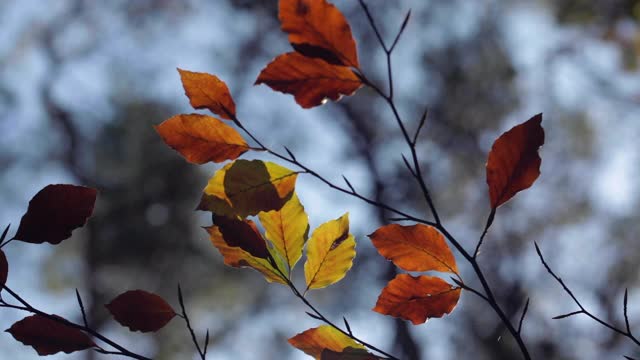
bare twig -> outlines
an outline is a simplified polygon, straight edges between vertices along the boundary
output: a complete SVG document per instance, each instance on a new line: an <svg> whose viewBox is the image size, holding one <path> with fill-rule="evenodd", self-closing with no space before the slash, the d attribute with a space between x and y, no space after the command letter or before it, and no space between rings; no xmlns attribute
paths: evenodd
<svg viewBox="0 0 640 360"><path fill-rule="evenodd" d="M522 312L518 326L518 328L517 332L520 334L522 329L522 325L525 317L527 313L529 305L529 299L528 297Z"/></svg>
<svg viewBox="0 0 640 360"><path fill-rule="evenodd" d="M189 317L188 317L184 303L184 299L182 293L180 285L178 285L178 298L182 313L182 317L185 321L187 327L191 335L192 340L201 359L205 360L206 356L204 351L201 348L198 342L194 331L190 323Z"/></svg>

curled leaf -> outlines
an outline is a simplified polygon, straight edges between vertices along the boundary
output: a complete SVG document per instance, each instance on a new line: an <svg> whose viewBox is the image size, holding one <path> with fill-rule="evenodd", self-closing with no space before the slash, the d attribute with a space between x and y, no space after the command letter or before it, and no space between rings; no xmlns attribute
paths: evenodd
<svg viewBox="0 0 640 360"><path fill-rule="evenodd" d="M297 173L271 162L266 162L258 160L236 160L217 171L209 181L206 187L198 209L211 212L229 217L239 216L244 218L250 215L255 215L262 211L279 210L289 199L293 193L297 177Z"/></svg>
<svg viewBox="0 0 640 360"><path fill-rule="evenodd" d="M237 158L250 148L240 134L232 127L213 117L197 114L183 114L174 116L155 127L165 143L180 153L187 161L197 164L202 164L212 161L217 163Z"/></svg>
<svg viewBox="0 0 640 360"><path fill-rule="evenodd" d="M356 254L355 247L355 238L349 232L349 222L348 213L337 219L329 221L319 226L313 233L307 244L307 259L304 269L307 286L307 290L322 288L335 283L342 279L351 267Z"/></svg>
<svg viewBox="0 0 640 360"><path fill-rule="evenodd" d="M211 242L220 252L224 259L224 263L229 266L238 268L241 267L250 267L263 274L265 278L268 282L275 282L283 284L287 284L287 283L267 259L256 257L239 247L227 244L218 226L204 228L209 234Z"/></svg>
<svg viewBox="0 0 640 360"><path fill-rule="evenodd" d="M434 317L438 318L453 311L460 297L460 288L455 288L440 278L428 276L422 276L416 277L406 274L399 274L392 280L387 285L382 291L373 310L379 313L412 321L414 325L426 322L430 318Z"/></svg>
<svg viewBox="0 0 640 360"><path fill-rule="evenodd" d="M140 290L132 290L121 294L105 306L118 322L122 325L128 327L131 331L154 332L165 326L176 314L172 307L161 297L155 294Z"/></svg>
<svg viewBox="0 0 640 360"><path fill-rule="evenodd" d="M359 67L355 40L352 35L350 26L344 16L337 7L324 0L280 0L279 7L279 19L281 23L281 29L288 34L289 41L298 52L309 57L317 57L335 65L351 66L357 68Z"/></svg>
<svg viewBox="0 0 640 360"><path fill-rule="evenodd" d="M533 184L540 174L541 159L537 151L544 143L544 130L541 126L542 114L538 114L522 124L516 126L504 133L495 141L489 154L486 169L487 181L492 209L495 209L510 199L518 192L528 188Z"/></svg>
<svg viewBox="0 0 640 360"><path fill-rule="evenodd" d="M194 72L183 70L178 68L184 90L192 106L196 109L207 109L225 119L231 120L235 117L236 111L235 104L227 86L224 82L214 75L206 73Z"/></svg>
<svg viewBox="0 0 640 360"><path fill-rule="evenodd" d="M434 271L458 273L456 262L454 257L442 234L433 227L421 224L410 226L404 226L396 224L392 224L381 227L369 236L372 242L382 256L392 261L397 266L408 271Z"/></svg>
<svg viewBox="0 0 640 360"><path fill-rule="evenodd" d="M324 350L328 350L337 352L341 352L345 349L349 348L356 349L366 349L363 345L355 341L329 325L324 325L307 330L293 337L288 340L291 345L311 356L320 360Z"/></svg>
<svg viewBox="0 0 640 360"><path fill-rule="evenodd" d="M6 332L10 333L15 339L21 342L25 345L33 347L40 356L51 355L60 352L64 352L68 354L73 352L91 348L96 346L92 339L86 334L80 330L44 316L38 315L32 315L21 320L13 324ZM56 315L52 316L62 321L66 320Z"/></svg>
<svg viewBox="0 0 640 360"><path fill-rule="evenodd" d="M304 108L311 108L325 103L327 99L338 101L342 95L351 95L362 86L362 82L349 67L333 65L321 59L307 57L301 54L293 52L283 54L277 57L263 69L256 80L255 85L264 83L274 90L294 95L296 102Z"/></svg>
<svg viewBox="0 0 640 360"><path fill-rule="evenodd" d="M218 228L224 240L229 246L238 247L255 257L267 259L269 255L266 242L259 232L254 222L250 220L241 220L219 216L215 216L214 223Z"/></svg>
<svg viewBox="0 0 640 360"><path fill-rule="evenodd" d="M83 226L92 214L97 194L96 189L80 186L61 184L48 185L37 193L30 201L27 211L22 218L14 239L26 242L39 244L45 242L57 244L70 237L73 230Z"/></svg>

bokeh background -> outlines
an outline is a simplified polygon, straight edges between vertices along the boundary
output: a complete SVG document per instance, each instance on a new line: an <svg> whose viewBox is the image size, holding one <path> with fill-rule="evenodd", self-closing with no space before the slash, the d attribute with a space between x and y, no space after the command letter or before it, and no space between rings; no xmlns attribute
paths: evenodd
<svg viewBox="0 0 640 360"><path fill-rule="evenodd" d="M191 166L160 141L152 126L177 113L191 112L175 68L214 73L229 84L244 124L271 148L289 147L301 161L337 183L345 174L359 191L425 217L429 215L400 157L408 152L388 108L371 90L361 89L355 96L311 110L303 110L288 96L252 84L263 66L290 47L278 26L276 1L224 0L60 0L0 0L0 219L15 229L31 197L48 183L75 183L100 189L96 212L86 227L60 246L12 244L6 248L10 263L9 285L41 309L79 319L74 288L84 296L93 325L129 347L158 359L191 359L196 352L179 318L153 336L129 333L109 318L103 304L124 290L140 288L157 292L177 306L176 285L181 283L197 332L211 331L210 359L306 359L305 355L289 346L285 339L319 323L304 314L305 308L284 286L267 284L257 272L227 268L201 228L210 222L206 214L193 212L207 180L218 166ZM424 108L429 107L429 118L418 144L425 175L446 225L468 249L475 245L489 210L483 165L491 144L500 133L542 111L547 138L542 151L542 175L532 189L522 193L499 210L479 260L508 315L517 318L527 297L532 300L522 333L536 359L620 359L624 355L640 357L640 348L583 316L553 321L551 317L577 309L570 299L546 273L535 254L533 242L538 242L550 263L592 312L621 326L623 289L629 288L629 312L633 328L640 332L640 294L638 273L640 256L639 168L640 160L640 0L568 0L396 1L367 0L386 40L391 41L409 8L413 15L393 58L397 101L409 129L414 129ZM356 263L342 283L309 294L310 299L333 320L345 315L356 334L407 359L519 359L519 354L509 335L486 304L466 292L452 315L416 327L370 311L393 268L374 251L366 235L385 222L387 214L329 189L314 178L300 176L297 190L314 226L348 212L358 244ZM386 84L384 56L356 0L336 2L353 27L364 72L382 86ZM0 359L36 359L36 353L4 333L0 337ZM26 314L1 310L0 327L5 329ZM85 352L50 359L104 359L103 355ZM469 267L462 263L463 277L474 283Z"/></svg>

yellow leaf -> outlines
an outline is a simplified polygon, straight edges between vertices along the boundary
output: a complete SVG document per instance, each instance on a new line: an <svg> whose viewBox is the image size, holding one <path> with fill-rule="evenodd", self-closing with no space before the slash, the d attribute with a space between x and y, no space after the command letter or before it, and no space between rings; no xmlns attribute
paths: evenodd
<svg viewBox="0 0 640 360"><path fill-rule="evenodd" d="M347 348L360 349L366 349L363 345L355 341L329 325L323 325L316 328L309 329L293 337L288 340L291 345L295 347L318 360L321 359L322 352L326 349L333 351L340 352Z"/></svg>
<svg viewBox="0 0 640 360"><path fill-rule="evenodd" d="M253 256L248 252L239 247L230 246L225 241L222 234L217 226L205 227L205 230L209 233L212 244L220 251L224 259L224 263L229 266L238 268L241 267L250 267L262 273L268 282L275 282L283 284L288 284L273 266L266 259Z"/></svg>
<svg viewBox="0 0 640 360"><path fill-rule="evenodd" d="M339 218L325 223L318 227L313 233L307 244L307 260L305 264L305 274L307 286L307 290L322 288L337 282L343 278L348 270L351 268L353 259L356 253L355 248L355 240L353 235L349 234L349 226L348 213Z"/></svg>
<svg viewBox="0 0 640 360"><path fill-rule="evenodd" d="M198 210L208 211L229 217L238 216L244 218L250 215L255 215L262 211L279 210L289 199L294 191L297 173L274 163L257 160L237 160L226 165L215 173L206 186Z"/></svg>
<svg viewBox="0 0 640 360"><path fill-rule="evenodd" d="M261 223L265 229L265 236L274 246L277 251L283 258L291 270L302 256L303 247L307 237L309 226L308 221L308 217L295 192L290 200L279 210L275 210L267 212L262 212L258 214Z"/></svg>

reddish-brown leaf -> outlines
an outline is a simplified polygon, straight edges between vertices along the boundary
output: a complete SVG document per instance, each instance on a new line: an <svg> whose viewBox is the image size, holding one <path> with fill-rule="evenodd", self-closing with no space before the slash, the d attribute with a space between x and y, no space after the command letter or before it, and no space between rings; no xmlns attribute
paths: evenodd
<svg viewBox="0 0 640 360"><path fill-rule="evenodd" d="M28 346L32 346L40 356L51 355L60 352L64 352L68 354L73 352L91 348L96 346L92 339L86 334L78 329L69 326L49 318L39 315L32 315L21 320L13 324L7 331L17 340ZM52 315L60 320L65 320L59 316Z"/></svg>
<svg viewBox="0 0 640 360"><path fill-rule="evenodd" d="M214 215L214 223L220 231L226 244L233 247L238 247L255 257L266 259L269 255L265 240L259 232L254 222L250 220L242 220L230 218L223 216Z"/></svg>
<svg viewBox="0 0 640 360"><path fill-rule="evenodd" d="M289 34L289 41L296 50L306 56L321 58L330 63L337 65L359 67L356 44L351 32L350 26L342 13L333 5L324 0L280 0L279 7L279 18L282 30Z"/></svg>
<svg viewBox="0 0 640 360"><path fill-rule="evenodd" d="M47 185L30 200L27 212L23 216L15 236L16 240L32 243L38 243L48 242L52 244L58 244L71 236L72 230L83 226L92 214L97 194L96 189L80 186L63 184Z"/></svg>
<svg viewBox="0 0 640 360"><path fill-rule="evenodd" d="M203 164L210 161L218 163L228 160L234 160L250 148L240 134L232 127L213 117L197 114L180 114L172 117L163 122L155 128L166 144L180 153L187 161L197 164Z"/></svg>
<svg viewBox="0 0 640 360"><path fill-rule="evenodd" d="M5 284L7 280L8 274L8 264L6 256L4 252L0 249L0 291L1 291Z"/></svg>
<svg viewBox="0 0 640 360"><path fill-rule="evenodd" d="M307 57L299 53L291 52L278 56L262 70L255 83L256 85L264 83L275 90L294 95L296 102L304 108L310 108L323 104L328 98L336 102L343 95L351 95L362 85L361 81L349 67L333 65L320 59Z"/></svg>
<svg viewBox="0 0 640 360"><path fill-rule="evenodd" d="M132 290L124 293L118 296L105 306L120 324L127 327L132 331L153 332L158 330L166 325L176 314L172 307L162 298L158 295L141 290Z"/></svg>
<svg viewBox="0 0 640 360"><path fill-rule="evenodd" d="M440 278L428 276L422 276L416 277L406 274L400 274L390 281L382 291L373 310L379 313L412 321L414 325L426 322L430 318L434 317L438 318L450 313L456 305L460 296L460 288L455 288Z"/></svg>
<svg viewBox="0 0 640 360"><path fill-rule="evenodd" d="M189 99L192 106L196 109L207 109L225 119L231 120L235 117L236 113L235 103L226 84L216 76L206 73L193 72L184 70L178 68L185 93Z"/></svg>
<svg viewBox="0 0 640 360"><path fill-rule="evenodd" d="M392 224L381 227L369 236L372 242L382 256L392 261L397 266L408 271L434 271L458 273L456 262L454 257L442 234L433 227L421 224L410 226L404 226L396 224Z"/></svg>
<svg viewBox="0 0 640 360"><path fill-rule="evenodd" d="M522 124L516 126L504 133L495 141L489 154L486 170L491 206L495 209L513 197L517 192L529 188L539 176L541 160L537 150L544 144L544 131L541 126L542 114L538 114Z"/></svg>

